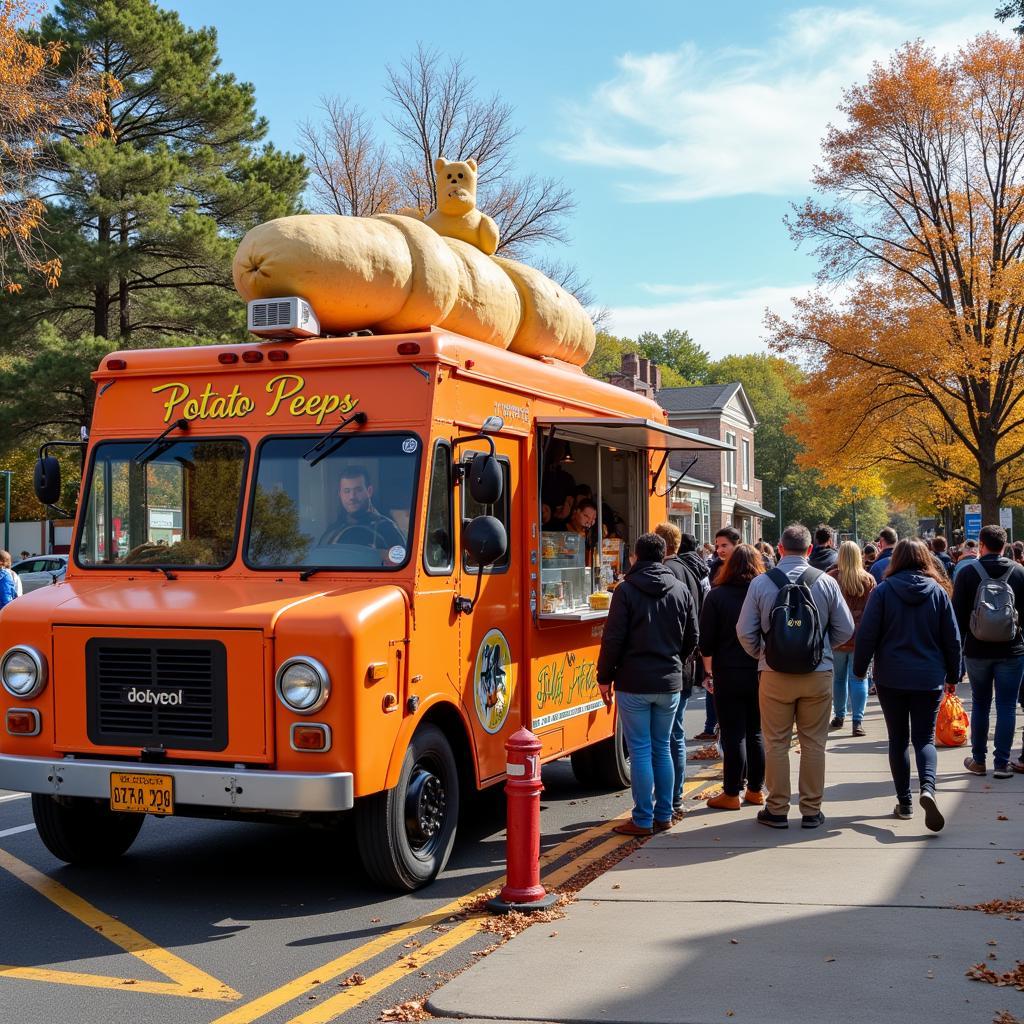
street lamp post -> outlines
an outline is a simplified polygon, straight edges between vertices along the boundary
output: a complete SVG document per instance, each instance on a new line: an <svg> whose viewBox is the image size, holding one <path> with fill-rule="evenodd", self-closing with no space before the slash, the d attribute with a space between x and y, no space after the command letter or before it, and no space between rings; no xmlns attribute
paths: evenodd
<svg viewBox="0 0 1024 1024"><path fill-rule="evenodd" d="M779 485L778 490L778 538L780 542L783 529L782 523L783 521L783 492L788 491L788 487Z"/></svg>
<svg viewBox="0 0 1024 1024"><path fill-rule="evenodd" d="M4 530L4 550L10 550L11 486L11 479L12 471L6 470L0 470L0 475L3 475L5 479L5 499Z"/></svg>
<svg viewBox="0 0 1024 1024"><path fill-rule="evenodd" d="M854 541L859 544L857 513L857 496L858 490L857 486L853 486L851 489L853 500L853 525Z"/></svg>

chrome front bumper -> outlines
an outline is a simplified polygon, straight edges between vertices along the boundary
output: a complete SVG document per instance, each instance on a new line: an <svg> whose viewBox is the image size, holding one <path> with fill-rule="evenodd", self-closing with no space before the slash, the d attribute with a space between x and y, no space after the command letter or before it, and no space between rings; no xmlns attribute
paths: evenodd
<svg viewBox="0 0 1024 1024"><path fill-rule="evenodd" d="M174 777L174 804L256 811L331 812L351 809L354 804L352 773L300 773L213 767L204 767L111 761L80 760L71 758L53 759L0 755L0 790L68 796L110 799L110 772L150 773Z"/></svg>

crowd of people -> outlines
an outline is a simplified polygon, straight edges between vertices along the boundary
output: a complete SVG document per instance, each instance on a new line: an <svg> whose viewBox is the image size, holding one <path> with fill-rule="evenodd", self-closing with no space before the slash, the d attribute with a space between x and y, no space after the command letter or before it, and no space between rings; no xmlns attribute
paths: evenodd
<svg viewBox="0 0 1024 1024"><path fill-rule="evenodd" d="M786 527L776 548L746 543L732 526L718 531L712 552L701 549L694 537L667 523L636 539L632 564L612 597L597 667L597 681L606 704L615 700L632 766L633 813L616 831L632 836L667 830L682 813L686 763L685 710L695 688L707 690L707 716L699 739L719 739L723 765L723 791L706 802L712 809L737 811L745 804L758 806L757 823L776 829L788 829L791 800L790 755L794 726L800 746L798 792L801 828L817 829L826 821L822 810L827 737L851 719L853 736L866 736L864 720L870 693L877 696L887 732L889 762L896 798L893 816L906 820L915 816L910 753L917 767L918 803L927 829L938 832L945 826L937 795L935 730L941 701L966 679L971 695L969 774L987 775L993 703L992 777L1000 780L1024 773L1024 734L1019 755L1014 757L1017 707L1024 707L1024 546L1009 545L1002 527L984 526L978 539L951 550L945 539L899 538L892 528L883 528L874 544L838 543L828 525L811 532L800 523Z"/></svg>

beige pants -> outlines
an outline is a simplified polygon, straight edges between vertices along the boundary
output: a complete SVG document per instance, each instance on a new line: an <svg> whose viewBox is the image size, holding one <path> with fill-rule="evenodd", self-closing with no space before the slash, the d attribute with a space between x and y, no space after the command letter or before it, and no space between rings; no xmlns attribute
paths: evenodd
<svg viewBox="0 0 1024 1024"><path fill-rule="evenodd" d="M831 671L792 675L765 670L760 675L759 702L766 757L767 810L775 814L788 814L791 794L789 753L794 721L800 744L799 789L801 815L815 815L819 811L823 796L825 773L825 751L831 707L833 675Z"/></svg>

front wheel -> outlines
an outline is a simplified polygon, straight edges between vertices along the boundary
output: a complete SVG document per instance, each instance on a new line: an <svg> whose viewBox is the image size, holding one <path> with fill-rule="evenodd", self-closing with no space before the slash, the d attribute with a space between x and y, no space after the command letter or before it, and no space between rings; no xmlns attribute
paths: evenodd
<svg viewBox="0 0 1024 1024"><path fill-rule="evenodd" d="M402 891L412 891L432 881L445 866L454 843L459 811L459 779L455 758L445 734L434 725L424 725L417 730L407 751L398 783L393 789L360 799L356 805L357 841L362 862L368 875L380 885Z"/></svg>
<svg viewBox="0 0 1024 1024"><path fill-rule="evenodd" d="M137 836L144 822L145 815L114 812L102 802L84 798L55 797L41 794L32 794L32 811L38 833L46 848L57 858L71 864L99 864L116 859L128 850Z"/></svg>

